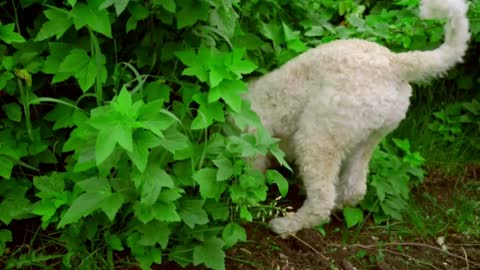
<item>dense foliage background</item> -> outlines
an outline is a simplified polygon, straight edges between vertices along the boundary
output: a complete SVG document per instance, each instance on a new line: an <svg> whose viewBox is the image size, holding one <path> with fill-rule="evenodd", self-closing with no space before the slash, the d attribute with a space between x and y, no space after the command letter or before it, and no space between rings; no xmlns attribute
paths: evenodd
<svg viewBox="0 0 480 270"><path fill-rule="evenodd" d="M275 139L262 129L255 115L240 95L248 90L246 80L271 70L311 47L340 38L361 38L377 42L397 51L435 48L442 42L443 28L441 22L421 21L417 16L418 0L385 1L281 0L64 0L0 1L0 253L11 252L4 266L10 268L41 264L51 260L67 268L110 269L122 262L113 259L116 254L128 252L143 269L170 259L183 266L203 264L212 269L224 269L224 250L247 238L241 223L267 219L286 210L277 206L274 197L288 193L288 181L274 169L263 174L250 168L247 161L258 154L272 153L282 164L288 167ZM344 213L347 228L364 221L364 211L371 213L378 223L393 219L401 219L412 185L420 183L424 176L423 165L438 166L453 158L459 163L478 161L480 116L479 83L480 1L470 1L472 41L465 63L450 73L446 79L416 89L410 116L392 136L401 139L385 140L375 153L367 197L359 208L345 208ZM31 243L45 246L37 253L7 250L8 243L23 236L22 231L14 231L21 223L41 219L37 233L50 235L47 242ZM256 126L260 131L256 136L239 131L248 125Z"/></svg>

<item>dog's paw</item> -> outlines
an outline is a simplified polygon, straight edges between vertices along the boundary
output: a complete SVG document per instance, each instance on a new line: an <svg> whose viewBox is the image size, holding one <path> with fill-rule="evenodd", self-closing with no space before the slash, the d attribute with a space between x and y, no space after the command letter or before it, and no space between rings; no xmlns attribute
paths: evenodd
<svg viewBox="0 0 480 270"><path fill-rule="evenodd" d="M302 224L301 223L297 218L295 215L288 215L290 216L280 217L273 219L269 222L269 226L270 230L279 235L283 238L287 238L290 235L294 234L298 231L303 228Z"/></svg>

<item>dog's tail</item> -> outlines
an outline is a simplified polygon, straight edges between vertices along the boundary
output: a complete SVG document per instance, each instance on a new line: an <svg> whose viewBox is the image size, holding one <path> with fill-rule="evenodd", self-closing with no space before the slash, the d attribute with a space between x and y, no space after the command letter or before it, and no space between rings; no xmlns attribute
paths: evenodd
<svg viewBox="0 0 480 270"><path fill-rule="evenodd" d="M400 71L405 79L411 82L419 82L426 81L431 78L441 76L458 62L462 62L462 59L468 46L467 44L470 37L467 14L468 7L465 0L422 0L420 8L420 17L427 19L446 19L444 43L437 49L430 51L415 51L397 54L395 62L400 64Z"/></svg>

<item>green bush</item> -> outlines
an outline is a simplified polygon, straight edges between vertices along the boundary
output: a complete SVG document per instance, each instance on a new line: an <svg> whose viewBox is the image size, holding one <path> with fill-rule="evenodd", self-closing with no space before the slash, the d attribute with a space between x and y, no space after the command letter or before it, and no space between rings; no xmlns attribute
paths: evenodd
<svg viewBox="0 0 480 270"><path fill-rule="evenodd" d="M214 0L89 0L83 1L21 0L17 1L1 1L0 46L0 255L13 238L8 226L13 220L40 218L42 230L60 232L58 242L66 248L61 260L64 267L114 268L113 253L127 250L144 269L168 259L183 266L203 264L212 269L224 269L225 249L246 238L246 231L238 224L254 220L253 209L261 207L273 183L284 197L289 189L286 180L273 170L264 175L249 166L248 160L270 152L284 165L288 167L275 139L263 130L256 116L239 96L247 91L246 76L255 71L255 76L268 71L317 44L340 38L358 37L382 43L397 51L433 47L439 44L443 30L439 23L421 21L415 15L418 1L325 1L249 0L236 1ZM50 256L34 255L28 257L10 257L7 267L20 267L54 258ZM382 153L379 166L390 165L400 158L388 151ZM409 166L410 150L399 141L395 144L404 151L401 158ZM241 133L248 124L260 130L256 135ZM479 42L480 23L472 21L472 31ZM369 184L376 187L376 193L369 198L381 196L373 181ZM408 186L402 186L402 197L408 192ZM91 253L106 259L94 261ZM385 214L390 215L384 202L381 206ZM410 167L401 167L406 177ZM472 12L480 11L477 1ZM238 125L233 126L227 115Z"/></svg>

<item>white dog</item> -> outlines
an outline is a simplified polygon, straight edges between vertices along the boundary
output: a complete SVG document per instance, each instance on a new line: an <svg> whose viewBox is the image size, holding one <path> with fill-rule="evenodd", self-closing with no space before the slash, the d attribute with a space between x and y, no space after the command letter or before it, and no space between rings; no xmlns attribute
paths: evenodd
<svg viewBox="0 0 480 270"><path fill-rule="evenodd" d="M394 129L405 116L412 90L409 82L426 81L431 78L440 76L457 63L462 61L470 35L466 14L468 7L464 0L422 0L420 9L422 18L447 19L445 30L445 40L441 47L431 51L415 51L403 53L395 53L375 43L356 39L340 40L321 45L298 56L276 70L263 76L249 84L250 92L245 96L250 100L253 109L259 116L264 126L275 136L282 139L289 148L284 150L290 158L296 160L306 189L307 198L302 207L295 213L271 220L270 227L274 232L283 235L294 233L303 228L310 228L328 219L332 209L358 203L363 197L366 191L366 179L369 161L375 147L383 137ZM254 162L259 169L266 169L267 161L264 156Z"/></svg>

